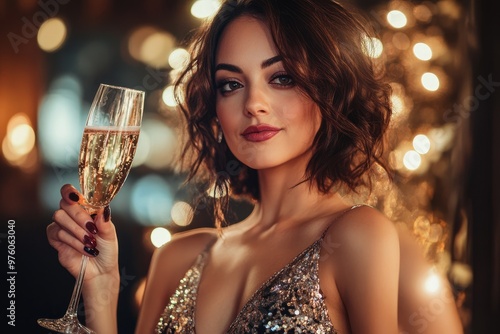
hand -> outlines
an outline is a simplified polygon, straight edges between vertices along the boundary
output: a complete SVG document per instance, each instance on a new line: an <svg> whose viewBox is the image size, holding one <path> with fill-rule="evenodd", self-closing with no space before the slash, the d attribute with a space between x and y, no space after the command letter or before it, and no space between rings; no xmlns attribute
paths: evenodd
<svg viewBox="0 0 500 334"><path fill-rule="evenodd" d="M109 207L101 210L91 216L84 208L86 203L84 197L72 186L68 184L61 187L61 194L60 209L53 214L53 221L47 228L47 234L50 245L56 249L58 253L59 262L76 278L79 272L82 254L90 257L86 270L85 281L89 281L96 277L105 275L118 276L118 245L115 228L110 219Z"/></svg>

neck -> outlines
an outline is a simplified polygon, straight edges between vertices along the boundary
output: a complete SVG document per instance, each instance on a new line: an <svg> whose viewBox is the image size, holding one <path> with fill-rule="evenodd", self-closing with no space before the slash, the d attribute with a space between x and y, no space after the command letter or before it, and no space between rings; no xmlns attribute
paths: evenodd
<svg viewBox="0 0 500 334"><path fill-rule="evenodd" d="M321 215L323 209L326 212L331 210L334 205L340 207L344 205L342 198L336 193L328 194L324 194L318 191L315 183L305 179L305 166L299 161L296 163L289 163L285 165L259 171L260 200L256 205L252 215L260 225L264 228L273 226L277 223L299 221Z"/></svg>

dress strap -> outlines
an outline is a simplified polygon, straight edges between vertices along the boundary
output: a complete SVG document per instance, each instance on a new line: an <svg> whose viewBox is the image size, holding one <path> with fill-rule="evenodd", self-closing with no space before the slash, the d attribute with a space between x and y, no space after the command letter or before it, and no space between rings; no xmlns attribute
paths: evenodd
<svg viewBox="0 0 500 334"><path fill-rule="evenodd" d="M365 204L357 204L341 212L328 226L323 232L320 238L320 240L324 239L324 238L331 226L335 223L345 215L349 212L359 207L365 206L369 206Z"/></svg>

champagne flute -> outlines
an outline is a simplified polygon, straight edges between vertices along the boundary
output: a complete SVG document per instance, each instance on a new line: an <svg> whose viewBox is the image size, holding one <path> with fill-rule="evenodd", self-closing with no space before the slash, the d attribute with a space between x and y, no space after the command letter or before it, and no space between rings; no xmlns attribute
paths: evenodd
<svg viewBox="0 0 500 334"><path fill-rule="evenodd" d="M85 207L89 213L94 213L108 205L122 186L129 172L137 145L142 118L144 99L144 92L126 88L100 84L89 112L82 140L79 159L79 176L82 193L86 200ZM91 334L95 332L82 325L78 320L77 311L83 281L88 260L87 256L83 255L80 270L67 311L61 319L38 319L38 324L43 327L60 333L83 334Z"/></svg>

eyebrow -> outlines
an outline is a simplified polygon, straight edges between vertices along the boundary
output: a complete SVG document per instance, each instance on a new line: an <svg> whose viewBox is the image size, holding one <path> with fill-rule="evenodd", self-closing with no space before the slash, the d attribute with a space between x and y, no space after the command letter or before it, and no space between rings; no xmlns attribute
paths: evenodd
<svg viewBox="0 0 500 334"><path fill-rule="evenodd" d="M243 73L242 69L237 66L225 63L219 63L221 64L217 64L215 68L215 72L219 70L226 70L232 72L239 73ZM264 69L280 61L282 61L282 56L278 55L263 61L261 64L261 68Z"/></svg>

